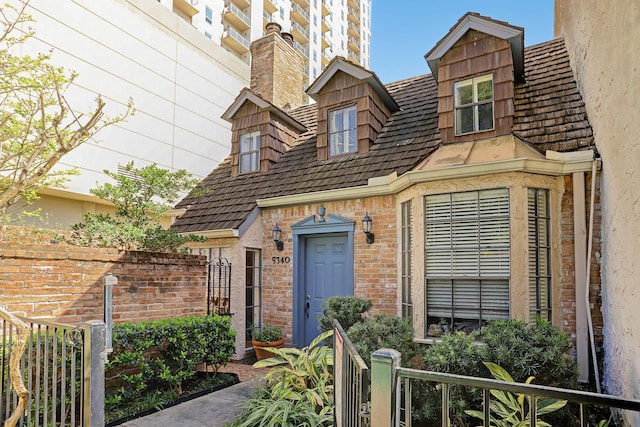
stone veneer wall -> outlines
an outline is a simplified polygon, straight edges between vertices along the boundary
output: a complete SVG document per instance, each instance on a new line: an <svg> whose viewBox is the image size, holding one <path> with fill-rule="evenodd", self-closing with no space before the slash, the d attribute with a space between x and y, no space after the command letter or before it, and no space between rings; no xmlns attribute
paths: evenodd
<svg viewBox="0 0 640 427"><path fill-rule="evenodd" d="M103 289L102 278L109 272L119 279L113 291L113 322L149 320L198 314L206 314L206 258L199 256L120 251L112 249L86 248L55 244L16 242L3 242L0 251L0 303L13 313L24 316L52 319L64 323L78 324L85 321L103 318Z"/></svg>

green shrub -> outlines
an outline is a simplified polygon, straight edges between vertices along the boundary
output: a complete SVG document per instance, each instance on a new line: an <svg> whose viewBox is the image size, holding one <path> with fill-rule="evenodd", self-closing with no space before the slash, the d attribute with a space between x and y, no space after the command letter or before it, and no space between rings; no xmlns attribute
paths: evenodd
<svg viewBox="0 0 640 427"><path fill-rule="evenodd" d="M257 362L253 367L272 367L266 376L266 387L258 391L258 395L245 401L242 405L244 410L232 426L243 427L263 426L268 427L297 427L301 426L318 427L330 426L333 422L333 350L322 343L332 335L332 331L326 331L314 339L310 345L302 349L291 348L269 349L274 353L274 357Z"/></svg>
<svg viewBox="0 0 640 427"><path fill-rule="evenodd" d="M348 330L347 335L364 361L370 366L370 359L372 353L381 348L391 348L400 352L402 356L402 362L403 366L409 366L415 357L419 352L419 345L414 342L414 336L412 327L407 318L403 319L397 316L390 316L386 314L377 314L372 318L360 323L355 324Z"/></svg>
<svg viewBox="0 0 640 427"><path fill-rule="evenodd" d="M524 322L515 320L489 322L483 329L481 338L476 342L473 335L457 334L444 334L440 342L426 347L423 353L422 369L455 374L489 378L491 373L482 362L491 362L502 367L506 372L511 372L515 381L524 383L530 376L534 376L536 384L577 389L577 366L568 353L570 346L568 336L547 321L538 319L535 324L529 325ZM463 411L476 408L481 405L480 391L472 388L451 387L451 420L454 425L470 425L471 421ZM415 389L421 403L415 415L420 419L432 422L440 419L440 402L439 393L433 385L416 383ZM567 407L546 417L554 425L569 425L572 419Z"/></svg>
<svg viewBox="0 0 640 427"><path fill-rule="evenodd" d="M422 369L431 371L481 377L486 377L487 373L483 366L479 351L478 342L474 341L474 335L459 333L445 333L437 344L426 346L423 352ZM414 384L414 418L418 420L429 420L434 423L441 418L441 391L434 383L423 382ZM475 388L452 386L450 390L450 414L453 425L465 425L468 418L464 415L464 411L475 406L481 399L481 394Z"/></svg>
<svg viewBox="0 0 640 427"><path fill-rule="evenodd" d="M568 336L549 322L538 318L535 324L529 325L522 321L514 320L489 322L483 330L482 337L485 346L480 349L482 360L495 363L513 375L515 381L523 382L530 376L534 376L536 384L574 389L578 387L578 370L576 362L569 356L570 344Z"/></svg>
<svg viewBox="0 0 640 427"><path fill-rule="evenodd" d="M372 302L368 300L352 296L333 296L324 300L322 306L322 315L319 319L319 327L322 332L333 330L333 319L338 320L343 329L347 331L354 325L365 320L364 315L372 306Z"/></svg>
<svg viewBox="0 0 640 427"><path fill-rule="evenodd" d="M199 364L213 367L215 373L219 367L227 364L233 354L235 333L231 328L230 317L214 316L193 316L135 323L125 323L114 325L113 332L113 351L106 366L107 392L107 403L117 404L122 401L138 399L147 391L157 389L169 389L180 395L183 382L195 376Z"/></svg>

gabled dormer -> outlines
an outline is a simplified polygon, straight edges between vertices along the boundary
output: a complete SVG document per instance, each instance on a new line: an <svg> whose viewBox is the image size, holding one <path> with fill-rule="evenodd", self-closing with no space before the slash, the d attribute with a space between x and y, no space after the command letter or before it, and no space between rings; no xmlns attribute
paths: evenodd
<svg viewBox="0 0 640 427"><path fill-rule="evenodd" d="M524 29L473 13L466 13L449 32L425 57L438 84L438 103L439 129L443 143L450 143L471 141L511 134L512 130L514 109L514 84L524 81Z"/></svg>
<svg viewBox="0 0 640 427"><path fill-rule="evenodd" d="M390 115L399 109L398 105L374 73L350 62L341 57L336 57L327 66L323 72L307 90L307 94L317 102L318 111L317 130L317 160L324 160L353 153L364 153L368 152Z"/></svg>
<svg viewBox="0 0 640 427"><path fill-rule="evenodd" d="M288 115L286 111L304 104L308 98L302 90L304 71L304 57L294 49L292 37L286 33L281 33L281 26L276 23L269 23L266 28L266 35L251 44L251 88L243 89L222 117L232 124L231 158L232 170L231 175L235 176L267 171L293 143L299 134L307 130L304 126Z"/></svg>
<svg viewBox="0 0 640 427"><path fill-rule="evenodd" d="M300 134L306 131L305 127L282 110L249 89L244 88L222 117L232 124L231 158L232 176L267 171L293 143Z"/></svg>

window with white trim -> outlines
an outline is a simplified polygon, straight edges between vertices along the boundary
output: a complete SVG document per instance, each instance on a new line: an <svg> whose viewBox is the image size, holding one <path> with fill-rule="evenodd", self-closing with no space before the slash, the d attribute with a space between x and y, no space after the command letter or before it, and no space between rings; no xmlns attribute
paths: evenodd
<svg viewBox="0 0 640 427"><path fill-rule="evenodd" d="M510 311L509 295L510 275L510 229L509 190L504 188L424 196L425 220L425 335L439 335L446 331L459 330L468 332L480 329L487 320L508 319Z"/></svg>
<svg viewBox="0 0 640 427"><path fill-rule="evenodd" d="M486 75L454 83L455 123L455 135L461 135L476 132L490 130L494 128L494 110L493 105L494 97L493 82L492 75Z"/></svg>
<svg viewBox="0 0 640 427"><path fill-rule="evenodd" d="M254 132L246 134L240 136L239 151L239 172L240 174L258 171L259 170L260 132Z"/></svg>
<svg viewBox="0 0 640 427"><path fill-rule="evenodd" d="M529 298L530 320L534 321L538 316L551 322L551 262L549 196L549 190L537 188L528 188L528 236L529 258Z"/></svg>
<svg viewBox="0 0 640 427"><path fill-rule="evenodd" d="M329 156L334 156L349 153L357 152L357 132L356 117L357 115L356 106L352 106L341 109L335 110L329 112Z"/></svg>

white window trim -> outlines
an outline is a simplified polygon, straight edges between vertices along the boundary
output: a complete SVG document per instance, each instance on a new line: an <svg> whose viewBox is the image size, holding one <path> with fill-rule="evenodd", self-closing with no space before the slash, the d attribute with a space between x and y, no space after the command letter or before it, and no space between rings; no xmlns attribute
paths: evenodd
<svg viewBox="0 0 640 427"><path fill-rule="evenodd" d="M240 136L238 152L239 154L238 173L241 174L256 172L260 169L260 131L254 131L256 132L247 133ZM249 158L249 170L243 170L243 158L247 157ZM247 139L249 139L250 149L243 152L243 142ZM252 144L257 141L256 147Z"/></svg>
<svg viewBox="0 0 640 427"><path fill-rule="evenodd" d="M453 93L454 101L454 131L456 136L467 135L467 134L490 131L495 129L495 106L494 102L495 98L495 93L493 85L493 74L488 74L459 81L454 83ZM459 132L458 127L457 110L471 108L473 112L473 130L468 132ZM483 129L479 129L479 121L478 106L491 104L492 116L492 124L491 128ZM461 86L465 86L470 84L472 85L473 99L472 103L466 104L458 105L456 99L456 89ZM478 97L477 84L490 80L492 85L492 98L489 100L478 101Z"/></svg>

